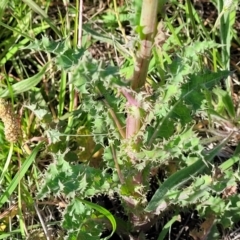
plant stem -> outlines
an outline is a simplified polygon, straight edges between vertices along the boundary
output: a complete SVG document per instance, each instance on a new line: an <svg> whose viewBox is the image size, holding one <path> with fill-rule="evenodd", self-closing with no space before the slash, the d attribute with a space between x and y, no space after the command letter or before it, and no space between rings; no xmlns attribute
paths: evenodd
<svg viewBox="0 0 240 240"><path fill-rule="evenodd" d="M137 53L136 61L132 80L131 84L132 90L139 91L145 84L146 79L148 71L149 64L151 57L152 48L154 40L156 33L158 4L159 0L143 0L142 5L142 9L139 30L139 35L141 40L140 43L140 47ZM126 127L126 138L130 138L134 136L139 130L141 126L141 114L133 114L129 113L127 118ZM137 101L130 101L130 98L133 98L133 96L126 96L127 92L124 94L127 99L129 108L134 107L137 113L137 108L139 108Z"/></svg>
<svg viewBox="0 0 240 240"><path fill-rule="evenodd" d="M133 151L140 151L140 138L136 143L131 143L131 139L137 134L141 127L142 120L143 117L141 113L141 104L138 99L136 99L134 91L139 91L143 90L145 83L148 71L149 64L151 57L151 53L156 32L157 26L157 18L158 4L159 0L142 0L142 7L140 25L138 29L140 38L140 46L136 57L136 61L131 84L132 90L122 89L121 91L127 100L126 109L128 109L128 113L126 121L126 139L128 139L130 144ZM137 207L140 209L144 207L140 204L138 198L139 194L137 191L138 187L142 185L143 181L143 175L141 171L138 171L132 178L133 189L136 189L135 196L123 196L123 199L130 211L129 218L134 230L139 226L144 225L149 222L149 217L143 211L139 210L140 211L133 210ZM128 153L128 156L133 166L136 164L136 160L131 153L131 149Z"/></svg>
<svg viewBox="0 0 240 240"><path fill-rule="evenodd" d="M138 52L137 53L137 57L135 65L134 72L132 80L132 88L133 90L137 90L144 86L148 70L153 42L155 36L156 30L157 17L158 5L159 0L143 0L142 5L142 10L140 24L139 28L140 32L139 34L140 36L140 47Z"/></svg>

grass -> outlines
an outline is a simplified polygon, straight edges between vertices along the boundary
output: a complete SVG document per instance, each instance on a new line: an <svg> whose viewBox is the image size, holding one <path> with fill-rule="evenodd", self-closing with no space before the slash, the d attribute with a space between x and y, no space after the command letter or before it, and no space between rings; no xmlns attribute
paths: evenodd
<svg viewBox="0 0 240 240"><path fill-rule="evenodd" d="M202 16L195 5L189 0L183 2L167 1L151 1L152 5L140 0L132 1L81 1L74 3L66 1L21 1L11 0L0 3L1 28L0 59L1 75L0 96L5 102L0 102L0 109L6 107L0 126L0 207L0 239L101 239L198 239L226 239L223 235L231 235L240 219L237 207L240 201L238 196L239 178L239 133L238 66L232 52L240 40L234 26L239 13L235 7L225 11L222 1L211 1L210 5L215 14L212 20L207 12L207 4L202 5L207 14ZM201 222L196 223L201 230L196 233L196 228L187 221L195 210ZM10 136L20 127L22 135L13 140ZM233 79L232 72L237 74ZM190 229L181 231L186 227Z"/></svg>

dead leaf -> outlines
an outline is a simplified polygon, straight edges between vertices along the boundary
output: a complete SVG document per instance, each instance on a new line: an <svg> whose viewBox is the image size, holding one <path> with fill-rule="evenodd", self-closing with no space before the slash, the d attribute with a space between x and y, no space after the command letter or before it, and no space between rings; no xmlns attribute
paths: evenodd
<svg viewBox="0 0 240 240"><path fill-rule="evenodd" d="M237 186L229 186L225 188L223 192L223 196L221 197L226 198L227 198L233 195L237 194Z"/></svg>
<svg viewBox="0 0 240 240"><path fill-rule="evenodd" d="M212 228L214 223L215 217L216 216L212 215L208 217L200 226L200 230L194 229L194 230L190 232L190 236L192 236L194 240L207 240L208 238L208 236Z"/></svg>

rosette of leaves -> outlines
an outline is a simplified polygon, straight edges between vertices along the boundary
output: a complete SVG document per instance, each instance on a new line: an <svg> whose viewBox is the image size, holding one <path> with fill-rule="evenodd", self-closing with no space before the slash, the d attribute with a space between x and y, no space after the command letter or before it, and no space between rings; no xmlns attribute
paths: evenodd
<svg viewBox="0 0 240 240"><path fill-rule="evenodd" d="M55 163L50 166L41 192L38 196L42 198L50 194L58 195L63 194L70 199L69 206L65 211L63 223L70 235L76 233L78 220L84 226L77 234L84 234L91 231L93 218L97 222L93 232L97 240L102 230L100 216L93 209L89 209L86 205L75 201L75 196L83 199L105 194L111 195L115 192L119 195L125 208L125 212L130 214L134 212L140 211L143 217L145 214L144 209L146 205L146 193L150 189L149 182L151 169L157 166L167 165L170 160L174 160L176 167L172 170L166 171L165 188L159 190L162 194L159 200L157 194L150 202L146 210L154 213L159 202L163 200L169 189L178 189L178 184L185 183L186 176L181 174L177 176L180 181L171 181L169 186L166 186L173 174L178 173L178 169L186 167L188 171L187 180L191 181L190 175L195 176L200 169L191 167L197 159L197 166L204 164L202 152L203 148L192 128L193 120L192 115L204 106L206 89L211 89L224 77L228 76L229 72L225 71L214 73L207 71L201 71L191 64L197 57L191 52L195 49L200 53L205 50L211 48L212 45L197 44L195 48L191 46L186 49L184 58L177 57L169 67L169 77L166 84L156 89L152 95L148 96L144 92L134 93L128 88L128 84L121 79L116 67L108 66L91 58L89 54L83 50L70 50L66 49L59 51L56 62L58 66L72 74L71 82L79 92L81 100L81 110L88 114L88 119L90 123L89 133L93 136L95 143L104 147L102 169L93 168L85 164L71 164L64 160L64 154L60 153L55 155ZM126 105L127 101L120 93L123 88L128 89L140 104L138 111L142 118L140 130L130 139L125 139L123 132L126 124L126 114L133 109L128 109ZM129 197L133 201L134 209L125 203ZM69 222L71 218L75 221L71 228ZM56 48L52 50L56 54L57 45L52 45ZM130 157L136 159L136 162L130 161ZM213 151L211 159L217 151Z"/></svg>

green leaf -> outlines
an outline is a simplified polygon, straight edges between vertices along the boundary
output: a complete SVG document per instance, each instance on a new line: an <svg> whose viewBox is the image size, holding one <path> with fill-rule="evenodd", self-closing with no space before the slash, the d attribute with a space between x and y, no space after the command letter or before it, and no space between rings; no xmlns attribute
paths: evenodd
<svg viewBox="0 0 240 240"><path fill-rule="evenodd" d="M236 115L234 106L232 98L229 95L227 91L226 93L223 97L223 102L227 111L229 115L232 119L235 119Z"/></svg>
<svg viewBox="0 0 240 240"><path fill-rule="evenodd" d="M94 209L105 216L110 222L112 226L112 230L111 234L107 237L104 238L104 240L106 240L110 238L114 233L116 230L117 225L114 217L108 210L102 207L101 206L88 201L82 200L84 199L76 198L80 201L84 203L90 207Z"/></svg>
<svg viewBox="0 0 240 240"><path fill-rule="evenodd" d="M176 101L168 112L158 123L149 141L148 145L151 146L155 138L159 136L159 131L162 127L162 125L166 125L169 121L170 118L174 118L175 122L179 120L183 125L185 125L192 120L191 115L192 113L200 108L203 100L205 100L205 96L203 93L202 89L209 89L213 88L216 83L229 75L229 71L223 71L219 72L208 72L201 75L197 74L190 75L188 81L181 86L179 90L181 92L180 97L177 97Z"/></svg>
<svg viewBox="0 0 240 240"><path fill-rule="evenodd" d="M31 110L35 115L35 116L41 120L48 114L48 111L47 110L42 108L37 108L39 107L35 104L31 104L33 105L25 105L25 107Z"/></svg>
<svg viewBox="0 0 240 240"><path fill-rule="evenodd" d="M129 53L124 46L123 47L118 39L112 36L106 36L105 34L101 34L93 30L89 25L85 24L83 26L83 30L87 33L89 34L95 39L104 43L107 43L114 46L115 47L124 55L130 55Z"/></svg>
<svg viewBox="0 0 240 240"><path fill-rule="evenodd" d="M189 46L185 48L184 56L192 61L198 61L198 54L202 54L206 52L206 50L208 50L214 48L220 47L220 45L213 41L198 41L194 42Z"/></svg>
<svg viewBox="0 0 240 240"><path fill-rule="evenodd" d="M42 146L42 144L40 144L36 147L35 147L30 156L26 159L21 167L20 171L18 172L12 180L5 192L0 196L0 207L2 207L4 203L6 203L9 199L9 198L16 188L20 182L20 181L25 175L31 165L35 160L36 156L37 155L39 151Z"/></svg>
<svg viewBox="0 0 240 240"><path fill-rule="evenodd" d="M221 89L221 88L218 87L213 90L214 96L216 96L217 100L216 101L216 106L215 108L218 113L224 117L228 118L230 117L233 121L236 117L236 115L234 106L233 101L231 97L228 93L227 91Z"/></svg>
<svg viewBox="0 0 240 240"><path fill-rule="evenodd" d="M54 21L51 20L45 12L46 11L43 11L41 7L36 3L32 0L23 0L29 7L43 18L49 25L58 36L62 36L61 31L54 25Z"/></svg>
<svg viewBox="0 0 240 240"><path fill-rule="evenodd" d="M50 53L58 54L62 54L66 49L66 41L50 41L48 37L43 36L41 40L36 39L26 47L22 48L25 49L29 49L37 51L42 51Z"/></svg>
<svg viewBox="0 0 240 240"><path fill-rule="evenodd" d="M32 77L29 78L21 81L12 85L10 91L9 89L1 90L0 92L0 96L1 98L6 97L10 97L12 92L15 95L31 90L31 88L35 87L42 79L42 78L46 72L47 69L50 64L50 62L48 62L41 70L41 71Z"/></svg>
<svg viewBox="0 0 240 240"><path fill-rule="evenodd" d="M188 181L194 176L198 173L203 171L206 167L206 166L202 159L200 159L188 167L187 167L180 170L172 175L166 180L163 183L156 192L150 201L145 209L145 211L150 212L155 211L163 200L168 191L181 186ZM222 143L212 150L206 155L205 153L205 160L208 164L209 163L213 160L214 156L219 152L226 143L231 136L232 132L227 138L222 141Z"/></svg>
<svg viewBox="0 0 240 240"><path fill-rule="evenodd" d="M101 215L92 208L81 201L77 198L74 198L68 205L65 210L65 212L63 218L62 226L65 231L67 231L67 235L65 239L70 240L70 239L74 239L79 240L77 239L86 240L100 240L100 236L103 231L104 231L105 225Z"/></svg>
<svg viewBox="0 0 240 240"><path fill-rule="evenodd" d="M22 41L17 41L16 39L11 41L10 44L3 53L1 51L0 58L0 67L1 67L8 61L21 49L30 41L31 37L26 37L21 40ZM31 30L34 35L35 36L42 32L43 31L48 28L48 25L43 25L43 23L40 27L36 27L36 28ZM15 27L14 29L11 29L11 31L15 31ZM0 20L0 25L2 25L1 21Z"/></svg>
<svg viewBox="0 0 240 240"><path fill-rule="evenodd" d="M223 173L225 171L234 165L235 163L239 162L240 147L240 143L238 143L238 145L235 150L232 157L226 161L221 164L219 168L220 168Z"/></svg>
<svg viewBox="0 0 240 240"><path fill-rule="evenodd" d="M166 223L162 229L160 234L159 235L157 240L164 240L164 239L166 235L169 231L169 230L173 223L179 220L180 216L178 214L174 216L173 216L171 220Z"/></svg>
<svg viewBox="0 0 240 240"><path fill-rule="evenodd" d="M77 49L69 49L64 52L61 54L57 56L56 60L56 64L61 68L65 70L66 70L78 64L79 61L82 57L84 55L85 49L81 48Z"/></svg>
<svg viewBox="0 0 240 240"><path fill-rule="evenodd" d="M93 195L110 191L111 176L106 172L96 168L90 167L84 164L71 164L65 160L65 154L57 153L59 154L52 154L57 161L49 166L48 170L45 176L45 181L39 194L38 197L42 198L48 195L50 191L54 194L60 194L64 193L67 197L71 198L75 197L76 194L82 198L95 196Z"/></svg>
<svg viewBox="0 0 240 240"><path fill-rule="evenodd" d="M221 80L229 76L230 72L228 71L220 71L218 72L207 72L203 74L198 74L190 75L188 80L187 83L183 84L181 88L182 90L181 99L185 101L187 105L188 104L192 106L194 110L199 109L203 100L204 100L204 96L201 90L206 89L211 89Z"/></svg>

